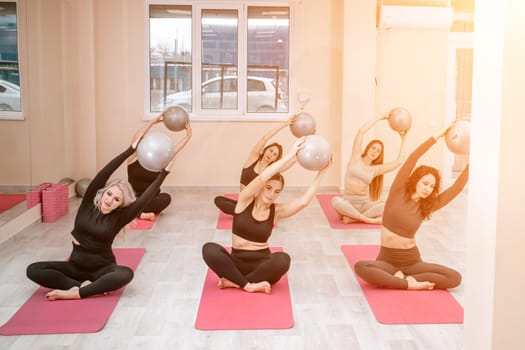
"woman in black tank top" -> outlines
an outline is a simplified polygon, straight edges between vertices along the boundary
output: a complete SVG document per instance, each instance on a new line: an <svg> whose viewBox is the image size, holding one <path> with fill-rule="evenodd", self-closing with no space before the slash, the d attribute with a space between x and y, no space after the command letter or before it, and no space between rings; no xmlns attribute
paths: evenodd
<svg viewBox="0 0 525 350"><path fill-rule="evenodd" d="M319 171L314 180L302 196L286 203L274 203L284 187L284 179L279 172L295 163L297 151L301 148L305 138L301 137L295 142L289 153L279 160L265 168L257 177L241 190L233 211L234 215L232 231L232 248L231 253L221 246L212 242L205 243L202 250L204 262L220 277L218 288L241 288L248 292L261 292L270 293L272 284L276 283L288 270L290 265L290 256L283 252L271 252L268 242L275 224L281 219L289 217L298 212L309 204L315 195L321 181L322 176L328 167Z"/></svg>
<svg viewBox="0 0 525 350"><path fill-rule="evenodd" d="M240 191L246 186L262 172L267 167L278 160L282 157L282 145L276 142L268 144L266 143L281 130L293 124L297 117L294 115L287 120L281 123L275 128L264 134L253 147L243 165L240 177ZM215 203L218 208L226 214L233 215L233 213L236 201L224 196L217 196L215 199ZM284 171L289 168L292 164L288 164L280 171Z"/></svg>

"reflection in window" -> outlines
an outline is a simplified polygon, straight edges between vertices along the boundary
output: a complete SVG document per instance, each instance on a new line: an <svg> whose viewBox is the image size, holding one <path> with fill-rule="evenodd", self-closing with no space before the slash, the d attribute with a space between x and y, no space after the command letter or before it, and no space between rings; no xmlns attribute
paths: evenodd
<svg viewBox="0 0 525 350"><path fill-rule="evenodd" d="M202 91L201 100L201 109L238 109L237 75L238 37L238 10L212 9L202 10L201 18L202 26L201 30L202 40L202 58L201 77L203 85L207 85L211 79L218 79L213 82L214 89L213 93L208 93L208 89Z"/></svg>
<svg viewBox="0 0 525 350"><path fill-rule="evenodd" d="M191 106L192 68L191 62L192 48L192 11L190 5L150 5L149 21L150 43L149 63L150 73L150 104L152 112L161 112L168 106L178 104L190 112Z"/></svg>
<svg viewBox="0 0 525 350"><path fill-rule="evenodd" d="M280 113L289 113L290 8L287 1L276 0L271 6L253 6L248 2L230 1L226 0L216 9L212 2L196 1L189 5L158 4L158 0L149 6L150 58L149 68L150 74L150 112L160 112L173 105L180 105L194 116L201 116L205 118L243 117L251 113L266 113L270 116Z"/></svg>
<svg viewBox="0 0 525 350"><path fill-rule="evenodd" d="M20 77L19 70L18 49L17 26L17 19L16 2L0 2L0 111L8 111L21 112Z"/></svg>
<svg viewBox="0 0 525 350"><path fill-rule="evenodd" d="M271 112L275 111L288 112L288 78L289 46L289 9L285 7L261 7L249 6L248 11L248 48L247 52L248 70L248 112ZM250 91L266 91L263 102L261 94L251 94ZM249 87L254 84L258 84L257 90ZM250 80L250 77L260 77L260 80Z"/></svg>

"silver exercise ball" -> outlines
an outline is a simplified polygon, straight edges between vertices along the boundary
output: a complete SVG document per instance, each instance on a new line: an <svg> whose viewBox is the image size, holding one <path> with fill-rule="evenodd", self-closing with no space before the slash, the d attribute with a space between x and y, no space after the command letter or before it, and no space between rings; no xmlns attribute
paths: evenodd
<svg viewBox="0 0 525 350"><path fill-rule="evenodd" d="M75 191L78 197L83 197L92 179L88 178L83 178L79 180L78 180L75 185Z"/></svg>
<svg viewBox="0 0 525 350"><path fill-rule="evenodd" d="M297 153L297 159L299 164L303 167L308 170L312 170L317 171L322 169L326 167L329 163L332 156L332 150L330 145L326 139L319 135L308 135L305 140L301 149Z"/></svg>
<svg viewBox="0 0 525 350"><path fill-rule="evenodd" d="M138 145L137 150L137 157L140 164L146 169L155 172L157 172L165 168L172 158L175 150L173 143L170 137L162 132L154 131L145 135Z"/></svg>
<svg viewBox="0 0 525 350"><path fill-rule="evenodd" d="M470 122L467 120L459 120L448 129L445 135L445 142L447 146L450 151L456 154L468 154L470 146Z"/></svg>
<svg viewBox="0 0 525 350"><path fill-rule="evenodd" d="M296 117L296 119L294 123L290 125L290 129L293 135L299 138L300 137L315 134L316 130L316 122L314 118L309 114L305 112L300 112Z"/></svg>
<svg viewBox="0 0 525 350"><path fill-rule="evenodd" d="M388 121L389 125L394 131L399 132L406 132L411 127L412 117L409 111L402 107L396 107L389 112L388 117Z"/></svg>
<svg viewBox="0 0 525 350"><path fill-rule="evenodd" d="M189 122L189 116L185 109L181 107L176 105L177 106L172 106L166 109L163 114L163 120L165 125L169 130L174 131L180 131L185 129L185 125L188 120Z"/></svg>

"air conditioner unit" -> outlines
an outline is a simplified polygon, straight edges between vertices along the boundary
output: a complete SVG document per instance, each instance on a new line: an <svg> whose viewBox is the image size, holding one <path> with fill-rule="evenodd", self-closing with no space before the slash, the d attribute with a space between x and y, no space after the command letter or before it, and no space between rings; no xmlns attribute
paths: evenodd
<svg viewBox="0 0 525 350"><path fill-rule="evenodd" d="M416 28L439 29L449 29L452 25L454 13L453 12L453 8L449 7L417 6L380 6L378 13L379 20L377 22L379 28L391 29L392 28Z"/></svg>

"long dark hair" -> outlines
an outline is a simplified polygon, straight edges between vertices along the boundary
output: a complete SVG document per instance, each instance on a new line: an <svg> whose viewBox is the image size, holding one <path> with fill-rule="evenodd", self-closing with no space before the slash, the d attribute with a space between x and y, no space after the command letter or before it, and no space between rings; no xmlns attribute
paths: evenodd
<svg viewBox="0 0 525 350"><path fill-rule="evenodd" d="M369 191L370 197L374 202L380 198L383 186L383 174L374 177L369 185ZM360 157L363 158L374 144L379 144L381 147L381 151L377 158L372 161L373 165L383 164L384 158L384 145L382 141L378 139L374 139L368 143Z"/></svg>
<svg viewBox="0 0 525 350"><path fill-rule="evenodd" d="M412 172L406 185L406 191L407 201L416 192L416 188L417 184L422 177L429 174L435 177L436 182L434 188L432 192L429 196L425 198L421 198L419 201L420 209L419 207L420 212L424 219L429 219L433 210L437 198L440 192L440 186L441 178L439 172L436 168L428 166L421 165Z"/></svg>
<svg viewBox="0 0 525 350"><path fill-rule="evenodd" d="M264 147L263 151L259 154L258 160L259 162L262 158L266 150L271 147L276 146L278 149L278 155L275 161L274 162L282 158L283 150L283 149L282 145L276 142L274 142Z"/></svg>

